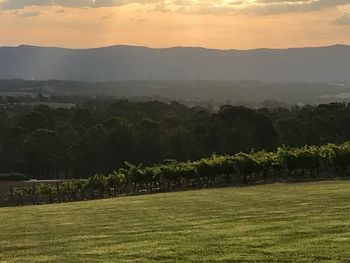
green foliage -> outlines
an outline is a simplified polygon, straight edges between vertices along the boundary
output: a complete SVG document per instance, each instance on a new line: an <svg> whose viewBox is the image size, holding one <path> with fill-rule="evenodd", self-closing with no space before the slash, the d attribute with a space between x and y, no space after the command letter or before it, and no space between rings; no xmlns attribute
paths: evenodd
<svg viewBox="0 0 350 263"><path fill-rule="evenodd" d="M349 143L345 143L341 145L327 145L327 147L323 147L322 151L324 155L327 159L327 162L335 168L337 172L344 173L346 173L348 169L350 161L350 147Z"/></svg>
<svg viewBox="0 0 350 263"><path fill-rule="evenodd" d="M97 174L93 176L88 178L87 183L88 190L89 189L94 190L98 190L102 192L103 193L106 188L107 184L107 177L103 175L101 175Z"/></svg>
<svg viewBox="0 0 350 263"><path fill-rule="evenodd" d="M45 175L49 174L56 175L62 170L66 159L66 147L56 132L49 130L40 129L30 134L29 138L24 142L22 150L22 165L24 170L29 174L35 176L39 178L45 178Z"/></svg>
<svg viewBox="0 0 350 263"><path fill-rule="evenodd" d="M185 184L198 186L219 184L224 177L227 182L246 183L280 177L285 179L292 176L298 179L315 176L320 172L334 171L346 177L350 157L348 151L349 145L341 143L350 139L350 105L336 103L314 106L296 107L289 109L251 109L241 106L224 105L216 111L198 107L187 107L177 102L166 103L157 101L137 102L104 98L89 99L77 98L78 105L67 108L51 108L46 105L38 105L34 106L15 104L10 107L4 106L0 112L0 173L24 173L35 179L67 179L88 178L96 174L109 175L125 166L125 161L134 164L138 167L128 167L123 173L125 177L125 189L132 185L136 188L149 188L153 190L160 187L179 188ZM163 162L168 159L178 162Z"/></svg>
<svg viewBox="0 0 350 263"><path fill-rule="evenodd" d="M136 165L126 162L126 168L116 170L108 174L97 174L85 180L60 181L60 193L55 193L69 201L86 198L86 194L90 192L90 199L116 196L123 193L132 194L150 191L171 191L177 189L208 187L233 184L244 185L257 183L262 180L267 181L274 181L297 180L301 181L319 179L341 176L348 176L348 169L350 165L350 142L339 145L330 144L322 146L306 146L299 148L282 147L273 152L262 151L221 156L216 155L191 162L178 162L174 160L168 160L162 163L151 166ZM39 186L39 194L52 196L56 189L46 184ZM24 189L16 194L21 197L34 195L32 188Z"/></svg>
<svg viewBox="0 0 350 263"><path fill-rule="evenodd" d="M341 143L350 139L350 105L335 103L313 106L286 108L272 108L252 109L241 106L223 105L217 110L200 107L188 107L177 102L164 102L156 101L138 102L105 98L90 99L77 97L74 104L66 108L56 108L43 104L33 106L18 104L4 105L0 112L0 173L14 172L28 174L33 179L60 179L87 178L96 174L110 174L114 171L124 167L127 162L148 167L168 159L176 160L180 163L197 160L195 173L191 172L191 182L204 183L212 183L224 175L228 181L245 176L250 179L267 178L272 171L276 174L281 170L298 175L317 172L322 166L331 167L346 175L347 151L346 146L338 147ZM148 170L146 180L142 179L138 185L152 184L158 185L159 180L151 179L162 175L162 183L178 184L178 179L170 179L173 175L164 167L158 169L154 177ZM315 149L320 152L318 158L307 150L287 151L308 145L315 145L319 147L330 143L336 144L332 149ZM233 156L239 152L252 153L250 157L223 158L219 156ZM214 153L218 155L209 162L205 159ZM254 167L242 168L249 162ZM172 169L181 170L178 163ZM279 154L272 154L280 147ZM285 147L287 152L282 152ZM213 173L207 174L212 169ZM183 177L180 181L186 181Z"/></svg>
<svg viewBox="0 0 350 263"><path fill-rule="evenodd" d="M48 184L40 184L38 188L38 193L44 195L49 195L49 196L53 194L55 192L55 188L52 186Z"/></svg>

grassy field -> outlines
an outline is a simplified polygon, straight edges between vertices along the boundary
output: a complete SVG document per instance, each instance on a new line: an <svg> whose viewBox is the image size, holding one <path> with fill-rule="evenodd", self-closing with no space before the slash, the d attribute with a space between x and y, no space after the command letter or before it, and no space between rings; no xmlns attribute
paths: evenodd
<svg viewBox="0 0 350 263"><path fill-rule="evenodd" d="M0 208L0 262L192 262L350 262L350 182L339 181L304 184L281 184L241 188L229 188L129 197L105 200L30 207Z"/></svg>

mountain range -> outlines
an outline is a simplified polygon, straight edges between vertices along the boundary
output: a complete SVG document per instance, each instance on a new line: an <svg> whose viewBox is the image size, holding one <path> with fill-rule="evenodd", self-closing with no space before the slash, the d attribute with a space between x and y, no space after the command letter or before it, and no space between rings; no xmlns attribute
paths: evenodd
<svg viewBox="0 0 350 263"><path fill-rule="evenodd" d="M342 45L337 45L325 47L317 47L282 49L228 50L220 50L190 47L178 47L158 49L134 46L117 46L89 49L71 49L48 47L41 47L22 45L17 47L0 47L0 79L5 79L66 80L93 81L136 80L252 80L271 82L325 82L342 81L350 79L350 46Z"/></svg>

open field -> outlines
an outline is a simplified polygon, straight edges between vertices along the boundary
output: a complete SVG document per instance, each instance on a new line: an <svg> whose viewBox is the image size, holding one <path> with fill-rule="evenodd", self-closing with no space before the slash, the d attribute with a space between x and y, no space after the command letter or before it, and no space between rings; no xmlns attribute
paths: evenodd
<svg viewBox="0 0 350 263"><path fill-rule="evenodd" d="M0 208L0 262L183 262L350 262L350 182L344 181L301 184L280 184L239 188L229 188L138 196L92 201L51 205L8 208Z"/></svg>

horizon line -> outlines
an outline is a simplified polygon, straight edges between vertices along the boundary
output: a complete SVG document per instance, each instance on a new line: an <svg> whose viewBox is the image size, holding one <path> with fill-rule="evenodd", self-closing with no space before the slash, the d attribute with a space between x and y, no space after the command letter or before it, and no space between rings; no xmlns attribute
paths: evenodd
<svg viewBox="0 0 350 263"><path fill-rule="evenodd" d="M264 47L260 48L242 49L237 49L233 48L229 49L219 48L213 48L197 46L179 46L157 47L152 47L144 45L120 44L111 45L95 47L81 48L64 47L47 45L49 46L42 45L22 44L16 45L10 46L12 45L0 45L0 48L19 48L23 47L42 48L60 49L69 50L88 50L105 49L117 47L140 48L151 49L155 50L178 49L199 49L215 51L247 51L270 50L289 50L298 49L321 48L325 48L341 46L346 47L350 47L350 44L342 44L336 43L334 44L318 46L291 47L281 48L274 48Z"/></svg>

